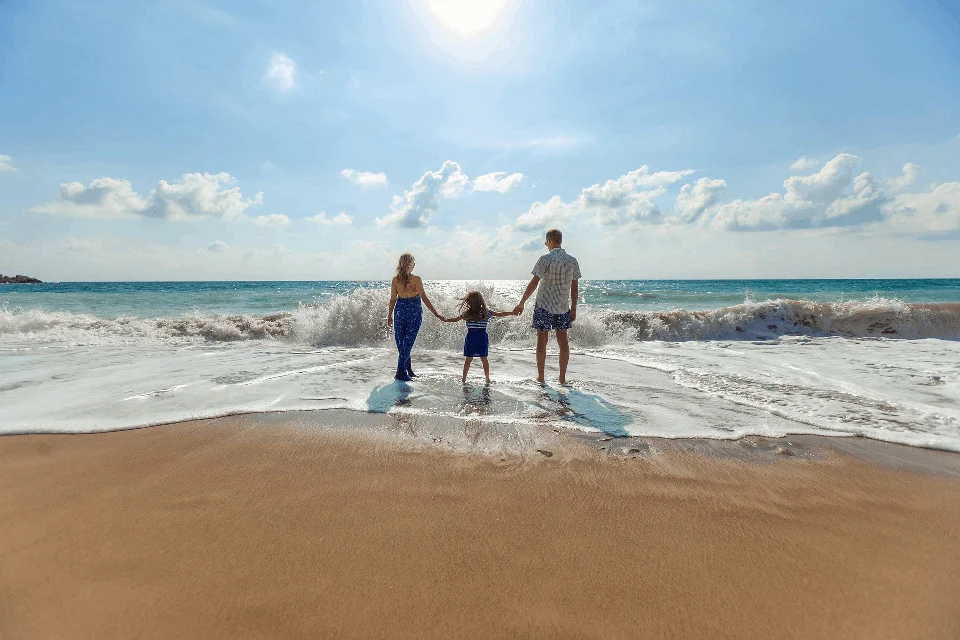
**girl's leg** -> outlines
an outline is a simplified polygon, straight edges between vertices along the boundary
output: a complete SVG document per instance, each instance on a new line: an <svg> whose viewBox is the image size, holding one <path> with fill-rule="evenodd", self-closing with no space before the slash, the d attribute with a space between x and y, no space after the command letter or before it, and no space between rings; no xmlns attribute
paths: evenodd
<svg viewBox="0 0 960 640"><path fill-rule="evenodd" d="M466 357L464 362L462 378L462 382L466 382L467 375L471 365L473 357Z"/></svg>
<svg viewBox="0 0 960 640"><path fill-rule="evenodd" d="M490 382L489 365L487 357L481 357L481 361L487 384Z"/></svg>

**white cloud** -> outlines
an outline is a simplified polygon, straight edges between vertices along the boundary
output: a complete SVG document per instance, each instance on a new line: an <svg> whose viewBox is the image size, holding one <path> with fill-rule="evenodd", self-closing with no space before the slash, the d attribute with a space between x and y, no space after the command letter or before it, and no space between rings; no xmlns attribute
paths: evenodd
<svg viewBox="0 0 960 640"><path fill-rule="evenodd" d="M540 230L559 225L573 219L578 213L591 214L594 223L605 226L623 225L642 222L652 222L661 219L661 213L656 201L666 193L667 188L691 174L693 170L650 172L649 167L645 165L616 179L582 189L577 199L565 204L559 196L554 196L546 202L535 202L527 212L521 215L510 228L520 231Z"/></svg>
<svg viewBox="0 0 960 640"><path fill-rule="evenodd" d="M804 156L802 156L791 164L790 169L794 171L803 172L811 171L819 166L819 162L817 160Z"/></svg>
<svg viewBox="0 0 960 640"><path fill-rule="evenodd" d="M535 251L543 247L544 247L544 239L540 236L535 236L525 239L520 245L520 249L523 251Z"/></svg>
<svg viewBox="0 0 960 640"><path fill-rule="evenodd" d="M785 193L773 193L756 200L738 200L722 205L711 223L714 228L732 230L758 230L788 227L798 228L816 226L826 221L831 225L843 225L865 216L864 207L873 207L874 213L879 213L878 202L881 196L869 174L860 174L854 187L854 195L841 198L851 185L854 170L860 162L860 158L849 154L840 154L824 165L819 172L804 176L792 176L783 181ZM855 213L859 214L853 218L844 218Z"/></svg>
<svg viewBox="0 0 960 640"><path fill-rule="evenodd" d="M80 182L60 183L61 201L37 208L38 212L82 218L118 218L142 215L149 207L149 203L134 191L130 182L126 180L105 177L92 180L87 187Z"/></svg>
<svg viewBox="0 0 960 640"><path fill-rule="evenodd" d="M850 183L853 177L853 172L861 160L858 156L847 154L840 154L827 162L819 172L806 176L796 176L788 178L783 182L786 192L784 199L788 201L821 203L830 202L839 196Z"/></svg>
<svg viewBox="0 0 960 640"><path fill-rule="evenodd" d="M223 241L219 240L215 240L208 244L207 250L211 252L222 253L228 249L228 245Z"/></svg>
<svg viewBox="0 0 960 640"><path fill-rule="evenodd" d="M614 180L609 180L602 185L596 184L583 189L577 203L579 209L595 213L594 221L604 226L621 225L638 222L649 222L658 220L662 214L655 201L666 193L667 187L681 180L692 172L692 170L650 172L648 166L644 165Z"/></svg>
<svg viewBox="0 0 960 640"><path fill-rule="evenodd" d="M686 223L693 223L700 219L704 212L719 201L726 189L727 183L721 179L713 179L704 177L699 179L695 184L684 184L676 199L675 208L680 221Z"/></svg>
<svg viewBox="0 0 960 640"><path fill-rule="evenodd" d="M863 173L855 177L852 194L842 196L833 201L825 210L824 219L819 223L837 226L846 226L862 224L881 220L883 216L883 206L891 199L878 188L874 179L869 173Z"/></svg>
<svg viewBox="0 0 960 640"><path fill-rule="evenodd" d="M0 173L11 172L18 170L13 166L13 158L9 155L0 154Z"/></svg>
<svg viewBox="0 0 960 640"><path fill-rule="evenodd" d="M284 54L280 52L274 52L271 57L265 73L265 78L269 82L277 89L284 92L291 90L296 85L296 65L294 61Z"/></svg>
<svg viewBox="0 0 960 640"><path fill-rule="evenodd" d="M177 221L209 217L231 220L243 217L246 209L262 204L262 193L258 193L251 199L245 199L231 176L227 173L211 174L192 173L183 175L179 180L172 182L162 180L145 198L136 193L129 181L107 177L94 179L86 187L80 182L61 183L61 201L35 208L37 212L75 217L96 218L119 218L139 216L154 217Z"/></svg>
<svg viewBox="0 0 960 640"><path fill-rule="evenodd" d="M197 217L215 217L229 220L241 217L248 208L262 204L262 193L257 193L252 200L244 200L239 188L235 184L234 178L225 172L216 174L198 173L184 174L180 180L171 183L161 180L156 189L151 192L148 198L150 205L144 215L164 218L170 220L184 220Z"/></svg>
<svg viewBox="0 0 960 640"><path fill-rule="evenodd" d="M792 213L804 214L806 209L785 202L781 193L773 193L756 200L735 200L720 207L710 225L715 228L730 230L750 230L773 229L787 226Z"/></svg>
<svg viewBox="0 0 960 640"><path fill-rule="evenodd" d="M655 222L661 218L661 211L656 201L666 193L666 189L662 186L651 190L641 191L625 191L621 193L605 191L588 193L585 189L578 202L583 209L594 212L594 221L598 224L605 226L617 226L639 222Z"/></svg>
<svg viewBox="0 0 960 640"><path fill-rule="evenodd" d="M474 179L473 184L474 191L486 192L495 191L501 193L505 193L520 185L524 177L522 173L513 173L508 175L506 172L495 172L482 175Z"/></svg>
<svg viewBox="0 0 960 640"><path fill-rule="evenodd" d="M546 202L535 202L528 211L517 218L512 228L519 231L545 230L550 228L559 226L573 218L576 212L575 208L563 202L559 196L554 196Z"/></svg>
<svg viewBox="0 0 960 640"><path fill-rule="evenodd" d="M674 184L690 174L690 170L652 172L645 166L614 179L582 189L579 197L566 202L558 196L533 204L511 224L501 228L500 233L507 237L516 232L540 231L582 220L599 225L624 227L645 222L675 222L688 225L708 218L710 228L729 231L856 227L869 225L876 230L886 229L921 234L960 230L960 182L944 183L925 193L906 193L894 196L880 187L883 183L901 189L915 181L918 168L909 162L904 166L902 177L880 182L867 172L854 173L862 159L854 155L842 153L828 161L819 170L807 175L786 177L782 190L756 199L740 199L722 203L727 184L725 180L705 177L682 186L674 204L675 217L664 217L656 203ZM532 240L525 240L522 247L531 247Z"/></svg>
<svg viewBox="0 0 960 640"><path fill-rule="evenodd" d="M385 173L378 173L362 171L357 171L349 168L341 171L341 175L352 182L364 188L374 188L386 186L387 180Z"/></svg>
<svg viewBox="0 0 960 640"><path fill-rule="evenodd" d="M352 224L353 218L344 212L341 212L333 218L327 218L327 213L322 211L314 216L305 218L306 221L321 225L348 225Z"/></svg>
<svg viewBox="0 0 960 640"><path fill-rule="evenodd" d="M960 182L951 182L941 184L924 193L902 194L897 196L884 207L890 227L899 231L922 234L926 233L955 231L960 230Z"/></svg>
<svg viewBox="0 0 960 640"><path fill-rule="evenodd" d="M287 226L291 223L289 217L283 214L271 214L267 215L263 215L253 218L252 221L255 225L263 227L270 227L274 228Z"/></svg>
<svg viewBox="0 0 960 640"><path fill-rule="evenodd" d="M902 175L896 178L887 179L886 183L890 190L895 191L900 191L915 184L919 174L919 165L908 162L902 167Z"/></svg>
<svg viewBox="0 0 960 640"><path fill-rule="evenodd" d="M458 163L449 160L444 162L439 170L425 173L414 185L401 196L394 196L390 213L376 220L377 226L398 226L408 228L422 228L428 226L431 218L439 210L440 197L451 198L458 196L469 181L467 177L462 171Z"/></svg>
<svg viewBox="0 0 960 640"><path fill-rule="evenodd" d="M446 198L454 198L459 196L469 183L469 179L465 173L463 173L458 163L450 161L445 161L439 173L448 175L443 181L441 187L441 195Z"/></svg>

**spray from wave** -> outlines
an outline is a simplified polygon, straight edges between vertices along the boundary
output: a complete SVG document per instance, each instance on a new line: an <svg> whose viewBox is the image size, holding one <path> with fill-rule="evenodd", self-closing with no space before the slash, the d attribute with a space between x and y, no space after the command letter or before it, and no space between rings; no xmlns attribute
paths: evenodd
<svg viewBox="0 0 960 640"><path fill-rule="evenodd" d="M741 304L707 311L622 311L600 310L582 306L570 335L573 345L587 347L636 341L769 340L785 336L820 336L960 339L960 303L910 304L894 299L877 297L864 301L817 302L782 298L758 302L747 300ZM314 304L301 304L296 311L259 315L219 315L194 312L173 318L122 316L111 319L66 311L0 308L0 343L86 345L94 344L187 343L274 340L313 346L386 346L393 340L385 319L389 293L386 289L361 289ZM530 318L534 305L530 302L523 316L497 319L489 323L490 342L503 346L528 345L531 337ZM420 348L460 349L465 329L460 324L436 322L425 309L425 320L417 342ZM516 302L480 285L491 309L510 309ZM457 302L453 295L433 301L441 313L454 316Z"/></svg>

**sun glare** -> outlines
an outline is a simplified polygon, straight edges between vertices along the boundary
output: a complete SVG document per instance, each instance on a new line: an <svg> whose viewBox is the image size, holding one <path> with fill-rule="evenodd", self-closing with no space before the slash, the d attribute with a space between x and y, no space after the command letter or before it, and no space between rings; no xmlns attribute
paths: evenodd
<svg viewBox="0 0 960 640"><path fill-rule="evenodd" d="M438 23L443 27L461 37L466 38L476 37L491 28L498 21L509 0L424 0L426 6Z"/></svg>

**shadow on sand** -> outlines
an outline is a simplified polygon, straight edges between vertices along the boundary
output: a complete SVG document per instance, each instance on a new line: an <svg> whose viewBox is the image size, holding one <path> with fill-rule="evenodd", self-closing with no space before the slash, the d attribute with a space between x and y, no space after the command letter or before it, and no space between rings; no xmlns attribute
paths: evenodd
<svg viewBox="0 0 960 640"><path fill-rule="evenodd" d="M387 413L392 407L399 407L411 405L411 399L410 397L413 392L413 387L406 382L397 380L389 384L377 387L372 390L367 400L367 408L370 413Z"/></svg>
<svg viewBox="0 0 960 640"><path fill-rule="evenodd" d="M583 426L595 428L612 437L626 437L630 435L626 428L634 422L634 418L622 411L599 395L585 393L576 389L558 389L548 386L544 386L539 405L542 409L556 414L562 419ZM552 406L542 401L549 401L557 406Z"/></svg>

